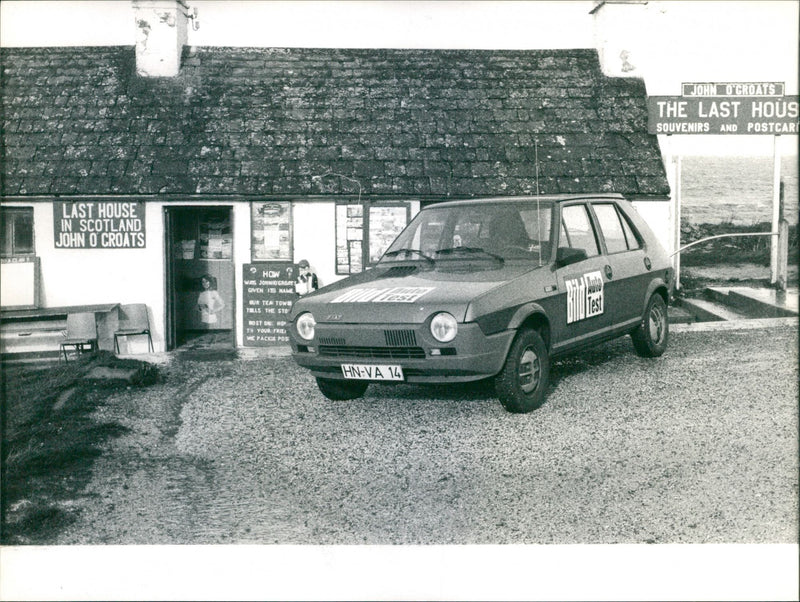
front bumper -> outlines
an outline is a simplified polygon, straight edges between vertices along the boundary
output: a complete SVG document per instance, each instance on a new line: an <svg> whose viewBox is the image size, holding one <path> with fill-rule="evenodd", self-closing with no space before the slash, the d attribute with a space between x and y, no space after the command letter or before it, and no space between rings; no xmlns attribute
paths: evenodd
<svg viewBox="0 0 800 602"><path fill-rule="evenodd" d="M440 343L432 337L426 324L338 324L322 323L317 325L313 341L304 341L290 328L290 339L294 359L300 366L310 369L314 376L333 379L344 379L341 368L342 364L401 365L406 383L439 383L476 381L496 375L502 368L515 332L506 331L486 336L475 323L460 324L456 338L451 343Z"/></svg>

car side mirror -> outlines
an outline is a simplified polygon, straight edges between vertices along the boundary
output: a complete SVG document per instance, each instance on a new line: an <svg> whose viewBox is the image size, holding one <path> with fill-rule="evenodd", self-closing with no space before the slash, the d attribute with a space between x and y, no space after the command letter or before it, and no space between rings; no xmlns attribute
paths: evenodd
<svg viewBox="0 0 800 602"><path fill-rule="evenodd" d="M557 252L556 261L557 267L562 267L576 263L587 259L588 257L586 250L581 248L562 247L558 247Z"/></svg>

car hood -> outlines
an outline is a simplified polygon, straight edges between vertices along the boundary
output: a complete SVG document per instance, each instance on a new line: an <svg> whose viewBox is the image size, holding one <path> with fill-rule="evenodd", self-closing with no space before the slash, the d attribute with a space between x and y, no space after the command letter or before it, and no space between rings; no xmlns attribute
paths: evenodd
<svg viewBox="0 0 800 602"><path fill-rule="evenodd" d="M426 266L404 265L386 268L379 266L345 279L298 300L292 308L291 319L304 312L311 311L318 323L332 322L339 323L380 323L387 322L422 323L435 311L448 311L461 322L471 300L517 277L538 267L529 263L515 265L507 263L497 268L485 269L486 262L479 270L465 263L455 262L453 266L430 268Z"/></svg>

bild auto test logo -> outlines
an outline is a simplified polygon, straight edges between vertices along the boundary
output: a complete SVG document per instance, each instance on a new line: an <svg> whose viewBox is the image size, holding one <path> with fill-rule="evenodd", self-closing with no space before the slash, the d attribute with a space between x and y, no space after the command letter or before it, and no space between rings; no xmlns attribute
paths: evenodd
<svg viewBox="0 0 800 602"><path fill-rule="evenodd" d="M390 302L399 303L414 303L422 296L435 289L435 287L394 287L390 288L358 288L349 290L342 295L329 302L336 303L356 302L361 303L365 302L386 303Z"/></svg>
<svg viewBox="0 0 800 602"><path fill-rule="evenodd" d="M601 271L594 271L575 278L564 278L567 291L567 324L582 320L602 314L604 310L604 285Z"/></svg>

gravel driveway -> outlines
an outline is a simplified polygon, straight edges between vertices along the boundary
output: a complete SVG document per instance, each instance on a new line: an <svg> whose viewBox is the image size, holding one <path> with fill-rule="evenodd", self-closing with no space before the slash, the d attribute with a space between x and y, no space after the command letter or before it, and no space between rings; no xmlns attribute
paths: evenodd
<svg viewBox="0 0 800 602"><path fill-rule="evenodd" d="M286 358L210 362L172 361L162 384L116 394L102 411L102 418L117 420L133 430L115 441L97 462L80 520L58 536L54 544L280 543L285 544L421 544L791 543L797 542L798 490L798 329L793 327L674 333L666 355L653 361L636 356L627 337L555 362L549 398L542 408L528 415L506 414L488 386L371 386L363 400L333 403L321 397L312 378Z"/></svg>

